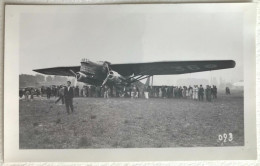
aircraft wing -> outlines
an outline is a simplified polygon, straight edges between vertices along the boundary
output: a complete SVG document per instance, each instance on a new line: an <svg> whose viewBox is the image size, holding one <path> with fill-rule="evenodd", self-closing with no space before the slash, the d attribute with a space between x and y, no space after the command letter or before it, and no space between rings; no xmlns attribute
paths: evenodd
<svg viewBox="0 0 260 166"><path fill-rule="evenodd" d="M56 67L52 68L38 69L33 70L33 71L44 74L51 75L67 76L76 76L72 73L74 72L75 73L79 71L80 71L80 66L74 66L70 67Z"/></svg>
<svg viewBox="0 0 260 166"><path fill-rule="evenodd" d="M136 75L164 75L181 74L198 72L216 70L222 69L233 68L235 67L235 61L231 60L215 60L213 61L170 61L160 62L140 63L118 64L111 64L110 66L112 70L114 70L120 74L124 76L128 76L133 74Z"/></svg>

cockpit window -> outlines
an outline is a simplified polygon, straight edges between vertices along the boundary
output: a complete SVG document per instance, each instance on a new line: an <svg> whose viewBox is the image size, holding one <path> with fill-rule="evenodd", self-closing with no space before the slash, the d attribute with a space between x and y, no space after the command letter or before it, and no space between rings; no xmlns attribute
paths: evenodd
<svg viewBox="0 0 260 166"><path fill-rule="evenodd" d="M84 58L80 61L82 62L89 63L90 62L89 59L85 58Z"/></svg>

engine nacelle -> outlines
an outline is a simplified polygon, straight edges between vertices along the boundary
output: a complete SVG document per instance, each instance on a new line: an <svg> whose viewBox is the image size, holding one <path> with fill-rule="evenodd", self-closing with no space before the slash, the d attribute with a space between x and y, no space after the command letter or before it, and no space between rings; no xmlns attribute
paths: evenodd
<svg viewBox="0 0 260 166"><path fill-rule="evenodd" d="M115 71L109 71L108 82L118 84L122 84L122 82L126 79L123 77Z"/></svg>

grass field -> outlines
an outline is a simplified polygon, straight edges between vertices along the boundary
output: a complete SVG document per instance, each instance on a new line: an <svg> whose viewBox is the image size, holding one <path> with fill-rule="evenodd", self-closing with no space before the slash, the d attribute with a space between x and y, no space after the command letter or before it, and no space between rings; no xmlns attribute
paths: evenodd
<svg viewBox="0 0 260 166"><path fill-rule="evenodd" d="M57 149L96 148L141 148L148 147L152 148L167 147L194 147L217 146L240 146L244 145L244 127L243 92L237 92L229 96L222 94L218 94L218 99L211 102L200 102L187 99L151 99L147 100L143 99L115 98L108 99L98 98L74 98L75 113L67 115L64 105L58 105L54 104L54 98L50 100L43 98L37 98L33 101L28 102L20 99L19 131L20 149ZM226 142L219 140L219 134L232 133L233 137L231 141L226 140Z"/></svg>

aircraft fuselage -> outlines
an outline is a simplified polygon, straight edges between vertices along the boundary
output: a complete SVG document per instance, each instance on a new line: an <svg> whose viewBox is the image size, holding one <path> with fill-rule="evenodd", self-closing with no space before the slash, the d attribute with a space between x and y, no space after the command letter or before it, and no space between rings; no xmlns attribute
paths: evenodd
<svg viewBox="0 0 260 166"><path fill-rule="evenodd" d="M82 82L93 85L100 86L105 82L103 81L107 79L106 84L109 85L120 86L124 86L128 84L123 80L126 80L127 79L116 72L108 68L108 66L109 62L102 61L98 62L93 62L86 59L81 60L81 64L80 71L76 73L76 77L77 81Z"/></svg>

